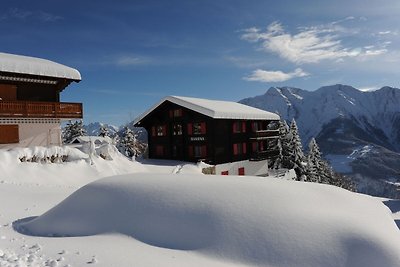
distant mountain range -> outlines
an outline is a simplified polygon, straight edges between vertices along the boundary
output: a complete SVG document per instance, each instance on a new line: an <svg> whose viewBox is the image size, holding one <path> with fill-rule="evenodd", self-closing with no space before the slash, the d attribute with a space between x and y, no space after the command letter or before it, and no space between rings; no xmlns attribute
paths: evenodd
<svg viewBox="0 0 400 267"><path fill-rule="evenodd" d="M397 195L395 184L400 182L400 89L389 87L384 87L375 91L361 91L350 86L337 84L335 85L322 87L314 91L307 91L299 88L287 87L271 87L263 95L242 99L240 103L266 110L279 113L281 117L289 122L294 118L298 124L301 137L303 141L303 145L307 145L310 139L315 137L324 155L337 171L352 176L360 191L371 194L390 196Z"/></svg>
<svg viewBox="0 0 400 267"><path fill-rule="evenodd" d="M118 127L113 125L108 124L99 122L94 122L84 126L85 129L87 133L87 135L94 136L98 136L100 132L100 127L104 126L108 129L110 136L112 136L116 134L116 133L121 136L124 130L127 125L122 126ZM133 122L132 122L128 124L128 126L133 132L137 134L137 138L141 141L147 143L147 132L142 128L135 127L133 126Z"/></svg>
<svg viewBox="0 0 400 267"><path fill-rule="evenodd" d="M118 132L120 127L115 126L104 123L96 122L95 122L84 126L84 127L86 131L89 136L98 136L100 132L101 127L103 126L107 127L108 130L111 136Z"/></svg>

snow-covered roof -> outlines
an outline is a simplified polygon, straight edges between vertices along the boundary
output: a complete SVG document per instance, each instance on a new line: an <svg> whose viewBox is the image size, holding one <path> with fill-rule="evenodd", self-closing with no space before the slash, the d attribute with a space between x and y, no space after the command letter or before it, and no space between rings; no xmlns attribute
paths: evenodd
<svg viewBox="0 0 400 267"><path fill-rule="evenodd" d="M60 78L64 78L77 81L81 81L81 76L78 70L49 60L39 58L17 55L5 53L0 53L0 72L6 72L24 74L43 76Z"/></svg>
<svg viewBox="0 0 400 267"><path fill-rule="evenodd" d="M274 113L259 109L235 102L227 101L213 100L198 98L187 97L177 96L167 96L158 103L151 108L140 116L135 120L135 124L139 122L159 106L166 101L169 101L173 103L197 112L215 119L232 119L255 120L278 120L280 119L278 115Z"/></svg>

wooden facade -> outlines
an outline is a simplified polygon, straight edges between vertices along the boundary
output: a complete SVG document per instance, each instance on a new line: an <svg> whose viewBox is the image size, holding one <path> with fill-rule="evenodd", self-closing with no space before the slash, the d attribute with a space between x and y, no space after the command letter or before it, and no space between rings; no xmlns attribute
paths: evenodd
<svg viewBox="0 0 400 267"><path fill-rule="evenodd" d="M276 121L268 120L236 119L220 119L213 118L169 101L165 101L135 124L135 126L144 127L148 133L149 157L159 159L170 159L194 162L201 160L207 163L216 165L229 162L233 162L245 160L262 160L278 156L278 151L272 149L276 144L279 131L272 127Z"/></svg>
<svg viewBox="0 0 400 267"><path fill-rule="evenodd" d="M47 136L53 135L55 124L60 124L60 120L67 119L81 119L83 116L82 103L68 103L60 102L60 93L73 81L80 82L80 76L79 72L68 67L48 61L40 59L8 54L0 53L0 56L5 63L0 65L0 144L11 144L20 143L21 139L21 131L22 123L30 123L31 127L36 128L29 133L26 126L23 127L23 138L29 139L29 144L42 145L41 143L34 143L35 135L40 134ZM30 64L28 69L23 64ZM57 69L56 73L51 71ZM43 136L38 139L43 140Z"/></svg>

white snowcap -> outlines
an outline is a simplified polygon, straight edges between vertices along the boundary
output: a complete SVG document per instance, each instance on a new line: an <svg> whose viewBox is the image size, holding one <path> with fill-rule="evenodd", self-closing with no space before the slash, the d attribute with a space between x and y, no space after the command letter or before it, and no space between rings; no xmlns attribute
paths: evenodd
<svg viewBox="0 0 400 267"><path fill-rule="evenodd" d="M0 72L6 72L35 75L51 77L71 79L72 80L79 81L81 80L81 76L78 70L49 60L39 58L17 55L5 53L0 53Z"/></svg>
<svg viewBox="0 0 400 267"><path fill-rule="evenodd" d="M166 101L169 101L173 103L197 112L215 119L230 119L253 120L278 120L281 118L277 114L242 104L236 102L204 99L188 97L176 96L167 96L158 103L151 108L140 116L135 120L135 124L139 122L159 106Z"/></svg>

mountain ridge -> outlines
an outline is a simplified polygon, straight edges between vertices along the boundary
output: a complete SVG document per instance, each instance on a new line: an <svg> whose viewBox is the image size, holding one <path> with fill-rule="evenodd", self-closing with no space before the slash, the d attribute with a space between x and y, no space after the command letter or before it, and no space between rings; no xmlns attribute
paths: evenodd
<svg viewBox="0 0 400 267"><path fill-rule="evenodd" d="M356 183L359 192L388 197L399 197L396 184L400 184L400 130L400 89L386 86L374 91L361 91L349 85L336 84L331 86L324 86L314 91L307 91L303 89L292 87L271 87L262 95L242 99L240 103L266 110L279 113L282 118L289 122L294 118L296 120L303 143L305 148L312 137L316 139L325 158L329 160L336 171L351 176Z"/></svg>

